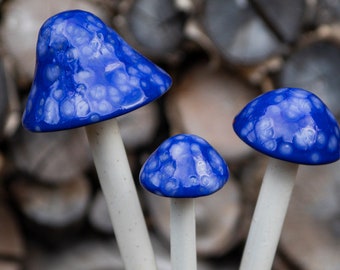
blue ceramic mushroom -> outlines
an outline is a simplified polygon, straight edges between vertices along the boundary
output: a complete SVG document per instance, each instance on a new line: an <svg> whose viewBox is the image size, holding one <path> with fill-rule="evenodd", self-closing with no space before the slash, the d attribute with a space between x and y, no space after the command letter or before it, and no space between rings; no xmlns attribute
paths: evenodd
<svg viewBox="0 0 340 270"><path fill-rule="evenodd" d="M88 12L80 10L72 10L57 14L46 21L40 29L37 43L35 76L28 98L22 121L25 128L35 132L45 132L63 130L85 126L98 176L107 204L120 251L126 270L157 270L154 255L143 214L117 123L116 117L132 111L153 101L165 93L171 85L171 78L167 73L133 49L112 29L106 25L96 16Z"/></svg>
<svg viewBox="0 0 340 270"><path fill-rule="evenodd" d="M202 138L198 136L190 134L180 134L172 137L163 142L150 156L144 164L140 172L140 184L147 190L159 196L170 197L170 222L171 262L173 270L190 269L197 269L195 224L195 206L194 201L196 197L206 196L212 194L222 188L225 184L229 176L229 171L226 162L210 144Z"/></svg>
<svg viewBox="0 0 340 270"><path fill-rule="evenodd" d="M140 183L144 188L153 193L161 196L177 198L192 198L209 195L217 191L223 187L227 181L229 174L228 168L226 162L218 153L207 141L195 135L187 134L179 134L168 139L161 144L150 156L143 166L140 173Z"/></svg>
<svg viewBox="0 0 340 270"><path fill-rule="evenodd" d="M269 156L280 159L301 164L307 164L312 165L330 163L338 160L340 153L340 133L338 124L335 118L327 107L317 96L310 92L303 89L295 88L283 88L268 92L258 97L249 103L235 118L233 126L236 133L242 140L255 149Z"/></svg>
<svg viewBox="0 0 340 270"><path fill-rule="evenodd" d="M290 199L292 193L299 164L316 165L330 163L339 160L340 152L340 133L337 121L325 104L315 95L307 90L296 88L283 88L274 90L261 95L249 103L235 118L233 126L236 133L243 141L255 149L273 158L269 160L268 166L265 173L252 220L241 263L240 270L249 270L254 269L271 270L273 262Z"/></svg>
<svg viewBox="0 0 340 270"><path fill-rule="evenodd" d="M104 24L99 18L92 14L81 10L73 10L60 13L48 19L41 27L38 38L36 54L36 68L35 75L23 117L23 125L29 130L38 132L62 130L91 124L118 116L136 109L158 98L168 90L171 84L170 76L127 44L115 31Z"/></svg>

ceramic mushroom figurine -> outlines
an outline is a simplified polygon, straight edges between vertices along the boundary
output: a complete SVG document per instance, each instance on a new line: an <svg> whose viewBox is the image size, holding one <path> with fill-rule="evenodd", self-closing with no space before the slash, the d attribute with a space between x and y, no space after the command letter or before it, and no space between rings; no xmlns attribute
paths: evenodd
<svg viewBox="0 0 340 270"><path fill-rule="evenodd" d="M108 204L111 218L118 244L126 269L143 269L147 270L156 269L154 257L143 215L126 155L115 117L125 114L151 102L166 92L171 84L171 77L133 49L113 30L107 26L97 17L90 13L79 10L73 10L60 13L48 19L40 29L37 45L37 56L35 76L23 116L23 126L32 132L49 132L86 126L86 130L93 155L94 161L103 191Z"/></svg>
<svg viewBox="0 0 340 270"><path fill-rule="evenodd" d="M140 173L140 184L147 190L157 195L171 198L170 223L171 237L171 261L173 270L188 269L197 269L196 248L194 198L209 195L221 189L225 184L229 176L229 170L224 160L208 142L201 138L195 135L185 134L180 134L170 138L162 143L150 156L144 164Z"/></svg>
<svg viewBox="0 0 340 270"><path fill-rule="evenodd" d="M233 126L236 133L243 141L255 149L271 157L269 164L264 177L244 251L240 270L259 269L263 270L271 269L293 187L296 174L298 168L298 164L315 165L330 163L338 161L340 153L340 134L339 127L335 118L326 106L317 96L306 90L297 88L283 88L270 91L256 98L247 105L235 118Z"/></svg>

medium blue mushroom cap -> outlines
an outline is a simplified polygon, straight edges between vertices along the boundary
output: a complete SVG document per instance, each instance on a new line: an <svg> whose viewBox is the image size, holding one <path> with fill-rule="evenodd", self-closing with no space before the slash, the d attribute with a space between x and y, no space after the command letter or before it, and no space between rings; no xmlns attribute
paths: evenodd
<svg viewBox="0 0 340 270"><path fill-rule="evenodd" d="M339 126L335 118L328 108L317 96L310 92L303 89L295 88L281 88L261 95L249 103L235 118L233 127L238 136L246 143L255 149L265 154L275 158L295 163L313 165L330 163L339 160L340 152L340 135Z"/></svg>
<svg viewBox="0 0 340 270"><path fill-rule="evenodd" d="M133 49L113 30L104 24L99 18L92 14L81 10L73 10L60 13L48 19L43 25L40 30L37 43L35 76L27 102L26 108L23 117L23 125L30 131L52 131L73 128L86 125L116 117L136 109L158 98L168 90L171 84L171 79L169 75Z"/></svg>
<svg viewBox="0 0 340 270"><path fill-rule="evenodd" d="M143 166L140 173L140 182L143 187L149 191L158 195L175 198L191 198L209 195L221 189L227 181L229 175L229 171L226 162L208 142L201 138L195 135L185 134L179 134L168 139L161 144L150 156Z"/></svg>

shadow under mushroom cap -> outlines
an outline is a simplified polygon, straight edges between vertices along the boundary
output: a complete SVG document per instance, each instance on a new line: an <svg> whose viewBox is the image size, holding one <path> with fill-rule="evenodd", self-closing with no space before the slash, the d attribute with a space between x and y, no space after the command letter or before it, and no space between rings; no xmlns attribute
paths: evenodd
<svg viewBox="0 0 340 270"><path fill-rule="evenodd" d="M227 181L229 175L229 171L225 161L210 144L203 139L195 135L183 134L179 134L168 139L161 144L150 156L143 166L140 173L140 182L143 187L154 194L167 197L180 198L191 198L209 195L221 189Z"/></svg>
<svg viewBox="0 0 340 270"><path fill-rule="evenodd" d="M23 126L32 131L52 131L73 128L86 125L116 117L138 108L158 98L168 90L171 84L171 79L169 75L133 49L113 30L104 24L99 18L92 14L81 10L72 10L60 13L48 19L40 29L37 45L37 56L35 76L23 117Z"/></svg>
<svg viewBox="0 0 340 270"><path fill-rule="evenodd" d="M338 124L335 118L327 107L317 96L310 92L303 89L295 88L281 88L261 95L249 103L235 118L233 126L236 133L242 140L255 149L272 157L296 163L303 164L313 165L329 163L337 161L340 155L340 133Z"/></svg>

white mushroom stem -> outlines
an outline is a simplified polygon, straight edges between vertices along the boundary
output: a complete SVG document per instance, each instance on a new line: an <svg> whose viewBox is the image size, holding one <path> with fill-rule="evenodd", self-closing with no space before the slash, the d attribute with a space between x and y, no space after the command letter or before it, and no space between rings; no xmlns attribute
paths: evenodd
<svg viewBox="0 0 340 270"><path fill-rule="evenodd" d="M95 124L86 127L87 134L99 180L107 203L110 215L118 245L126 270L157 270L153 251L147 228L130 168L116 118Z"/></svg>
<svg viewBox="0 0 340 270"><path fill-rule="evenodd" d="M197 270L196 240L195 207L195 203L193 198L171 198L170 225L170 231L171 237L170 241L171 245L171 258L172 270Z"/></svg>
<svg viewBox="0 0 340 270"><path fill-rule="evenodd" d="M272 269L272 265L280 237L284 221L297 174L298 164L290 163L276 159L270 159L262 184L255 209L245 247L241 263L240 270L246 270L255 269L268 270Z"/></svg>

